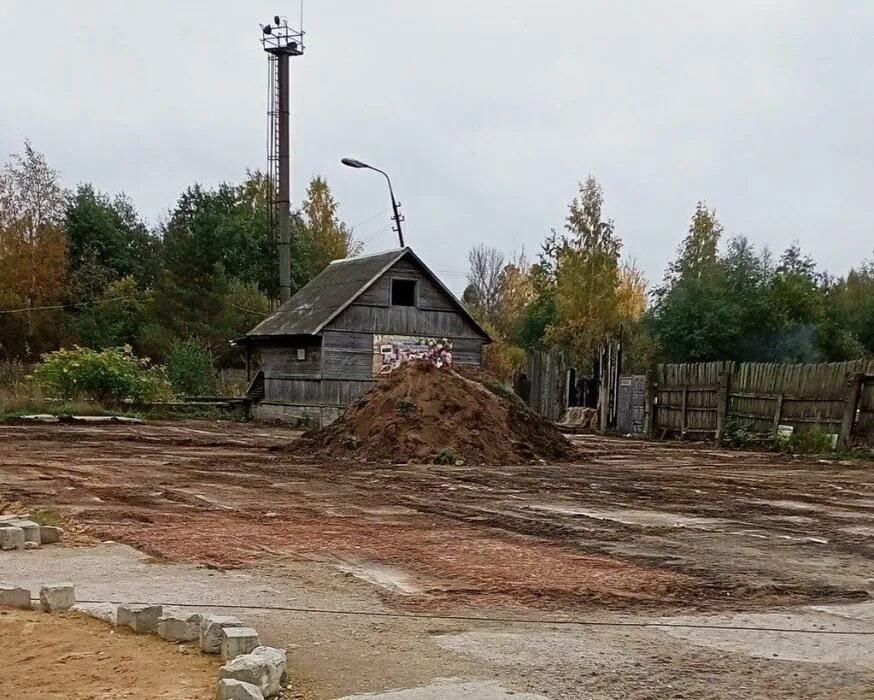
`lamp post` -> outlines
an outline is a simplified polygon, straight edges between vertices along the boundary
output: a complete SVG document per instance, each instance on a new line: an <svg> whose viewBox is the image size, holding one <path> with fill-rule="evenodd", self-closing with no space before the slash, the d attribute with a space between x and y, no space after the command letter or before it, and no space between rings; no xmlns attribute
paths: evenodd
<svg viewBox="0 0 874 700"><path fill-rule="evenodd" d="M405 247L401 224L403 220L399 212L399 204L396 200L393 191L392 185L388 174L381 170L356 159L346 158L342 158L341 163L349 167L370 169L382 174L386 179L389 188L395 224L395 229L398 233L400 246L401 248Z"/></svg>

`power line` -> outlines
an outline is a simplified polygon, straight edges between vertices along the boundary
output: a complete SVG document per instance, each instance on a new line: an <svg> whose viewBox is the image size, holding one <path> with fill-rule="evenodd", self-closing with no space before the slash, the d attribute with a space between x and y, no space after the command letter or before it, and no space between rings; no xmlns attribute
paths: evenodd
<svg viewBox="0 0 874 700"><path fill-rule="evenodd" d="M365 244L384 234L392 227L391 222L383 227L373 234L359 241L361 244Z"/></svg>
<svg viewBox="0 0 874 700"><path fill-rule="evenodd" d="M354 231L358 227L370 222L380 216L389 211L389 207L377 212L377 213L362 221L350 227L350 230Z"/></svg>
<svg viewBox="0 0 874 700"><path fill-rule="evenodd" d="M80 305L72 302L67 304L49 305L44 306L24 307L16 309L0 309L0 314L6 314L23 313L38 310L72 308ZM104 304L116 301L124 300L127 297L116 297L98 301L98 304Z"/></svg>
<svg viewBox="0 0 874 700"><path fill-rule="evenodd" d="M383 611L351 610L284 606L199 603L154 603L156 602L80 600L76 603L92 604L107 603L115 604L154 605L159 604L167 607L188 608L213 608L243 610L293 612L297 613L410 619L463 621L497 623L559 625L568 626L572 625L598 627L655 628L667 628L785 633L868 636L874 635L874 630L870 631L806 629L718 624L713 625L690 623L588 620L584 619L558 619L507 617L492 617L469 615L406 613Z"/></svg>

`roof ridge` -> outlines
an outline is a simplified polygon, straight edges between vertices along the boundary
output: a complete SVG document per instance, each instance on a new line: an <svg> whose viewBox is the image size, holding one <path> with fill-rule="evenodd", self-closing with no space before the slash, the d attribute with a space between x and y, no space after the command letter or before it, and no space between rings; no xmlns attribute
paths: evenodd
<svg viewBox="0 0 874 700"><path fill-rule="evenodd" d="M398 254L410 250L406 246L402 248L395 248L364 255L343 258L330 261L329 265L360 260L392 254Z"/></svg>

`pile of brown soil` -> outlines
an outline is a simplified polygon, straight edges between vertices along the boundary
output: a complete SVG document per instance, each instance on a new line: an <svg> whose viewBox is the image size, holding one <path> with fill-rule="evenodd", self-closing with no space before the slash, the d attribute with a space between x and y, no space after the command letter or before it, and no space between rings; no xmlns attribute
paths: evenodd
<svg viewBox="0 0 874 700"><path fill-rule="evenodd" d="M516 464L537 461L559 461L568 459L573 451L570 443L559 431L528 408L521 400L483 372L469 369L439 369L425 362L410 362L395 370L348 408L344 416L331 425L304 434L292 448L295 452L327 457L355 457L373 461L454 463L459 460L473 464Z"/></svg>

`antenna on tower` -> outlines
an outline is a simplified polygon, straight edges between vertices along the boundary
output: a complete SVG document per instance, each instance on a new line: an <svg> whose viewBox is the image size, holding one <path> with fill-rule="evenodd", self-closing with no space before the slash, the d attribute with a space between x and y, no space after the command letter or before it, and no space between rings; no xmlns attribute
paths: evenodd
<svg viewBox="0 0 874 700"><path fill-rule="evenodd" d="M268 176L270 184L271 231L278 232L277 241L279 272L279 288L280 302L284 303L291 297L290 262L291 229L290 224L290 113L289 90L290 86L289 57L304 55L304 33L301 25L300 29L289 28L286 16L273 16L272 24L261 25L261 42L264 50L268 55Z"/></svg>

